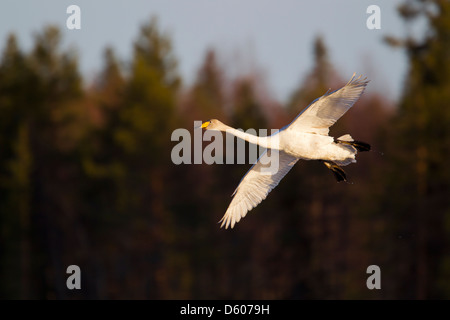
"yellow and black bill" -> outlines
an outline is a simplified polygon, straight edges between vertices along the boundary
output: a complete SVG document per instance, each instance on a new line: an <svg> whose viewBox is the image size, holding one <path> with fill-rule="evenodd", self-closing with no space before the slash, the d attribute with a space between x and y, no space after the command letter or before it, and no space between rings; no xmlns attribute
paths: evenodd
<svg viewBox="0 0 450 320"><path fill-rule="evenodd" d="M201 126L201 128L207 128L211 122L209 119L208 121L204 122Z"/></svg>

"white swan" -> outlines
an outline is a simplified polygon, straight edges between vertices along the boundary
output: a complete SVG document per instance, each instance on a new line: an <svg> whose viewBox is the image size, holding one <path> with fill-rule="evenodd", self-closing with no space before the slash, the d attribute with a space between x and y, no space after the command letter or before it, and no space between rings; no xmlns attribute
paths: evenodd
<svg viewBox="0 0 450 320"><path fill-rule="evenodd" d="M320 160L332 171L338 181L346 181L346 175L340 166L345 166L356 161L355 157L358 151L370 151L370 144L358 141L354 141L348 133L336 139L328 135L329 129L358 99L364 91L368 81L359 77L355 79L355 73L348 83L340 89L322 96L314 101L300 113L291 123L269 137L260 137L243 132L230 127L215 119L204 122L200 127L210 130L216 130L230 133L251 143L257 144L267 149L242 179L233 194L233 198L225 214L221 220L221 227L232 227L252 209L265 199L270 191L277 186L281 180L295 164L299 159L308 160ZM279 153L277 170L270 171L268 164L274 151Z"/></svg>

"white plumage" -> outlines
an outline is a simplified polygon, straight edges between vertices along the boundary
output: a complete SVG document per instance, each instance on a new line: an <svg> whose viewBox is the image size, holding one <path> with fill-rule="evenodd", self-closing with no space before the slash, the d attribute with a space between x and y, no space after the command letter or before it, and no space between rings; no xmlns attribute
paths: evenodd
<svg viewBox="0 0 450 320"><path fill-rule="evenodd" d="M328 93L317 99L307 107L288 125L269 137L258 137L232 128L215 119L202 123L202 128L209 130L216 130L228 132L251 143L255 143L267 149L244 176L233 194L233 198L225 214L221 220L221 227L232 227L252 209L265 199L271 190L274 189L299 159L308 160L321 160L334 173L338 181L346 180L345 172L338 166L344 166L354 162L357 151L365 151L370 150L370 146L366 143L354 141L351 136L347 134L336 139L327 135L330 127L349 110L362 94L368 82L366 79L356 78L354 74L350 81L341 89ZM274 166L270 159L278 159L278 165Z"/></svg>

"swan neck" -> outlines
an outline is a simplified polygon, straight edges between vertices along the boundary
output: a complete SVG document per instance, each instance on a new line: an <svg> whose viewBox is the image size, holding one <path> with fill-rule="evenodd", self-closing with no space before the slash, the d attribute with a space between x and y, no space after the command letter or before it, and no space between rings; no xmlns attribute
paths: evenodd
<svg viewBox="0 0 450 320"><path fill-rule="evenodd" d="M265 148L273 148L270 137L261 137L247 133L244 132L227 126L226 130L223 130L234 135L237 137L242 139L250 143L258 145Z"/></svg>

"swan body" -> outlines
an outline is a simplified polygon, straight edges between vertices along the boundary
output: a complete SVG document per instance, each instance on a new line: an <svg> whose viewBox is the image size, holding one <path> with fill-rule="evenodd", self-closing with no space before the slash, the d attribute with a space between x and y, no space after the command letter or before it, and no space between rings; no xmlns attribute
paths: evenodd
<svg viewBox="0 0 450 320"><path fill-rule="evenodd" d="M204 122L201 127L207 130L216 130L230 133L251 143L256 144L267 149L244 176L233 194L233 198L225 214L221 220L221 227L232 227L252 209L265 199L272 189L276 187L281 180L295 164L299 160L318 160L323 162L332 172L338 181L346 181L346 175L341 167L356 162L357 151L369 151L371 146L366 143L355 140L348 134L342 136L337 139L328 135L330 127L349 110L362 94L368 82L366 79L356 78L354 74L349 82L340 89L324 95L314 101L307 107L289 124L270 136L260 137L237 130L215 119ZM272 159L272 155L277 155L278 165L274 167L268 165Z"/></svg>
<svg viewBox="0 0 450 320"><path fill-rule="evenodd" d="M293 156L303 160L328 160L338 162L355 162L355 151L342 145L335 143L333 137L309 133L299 132L287 129L279 134L283 136L280 140L280 149Z"/></svg>

